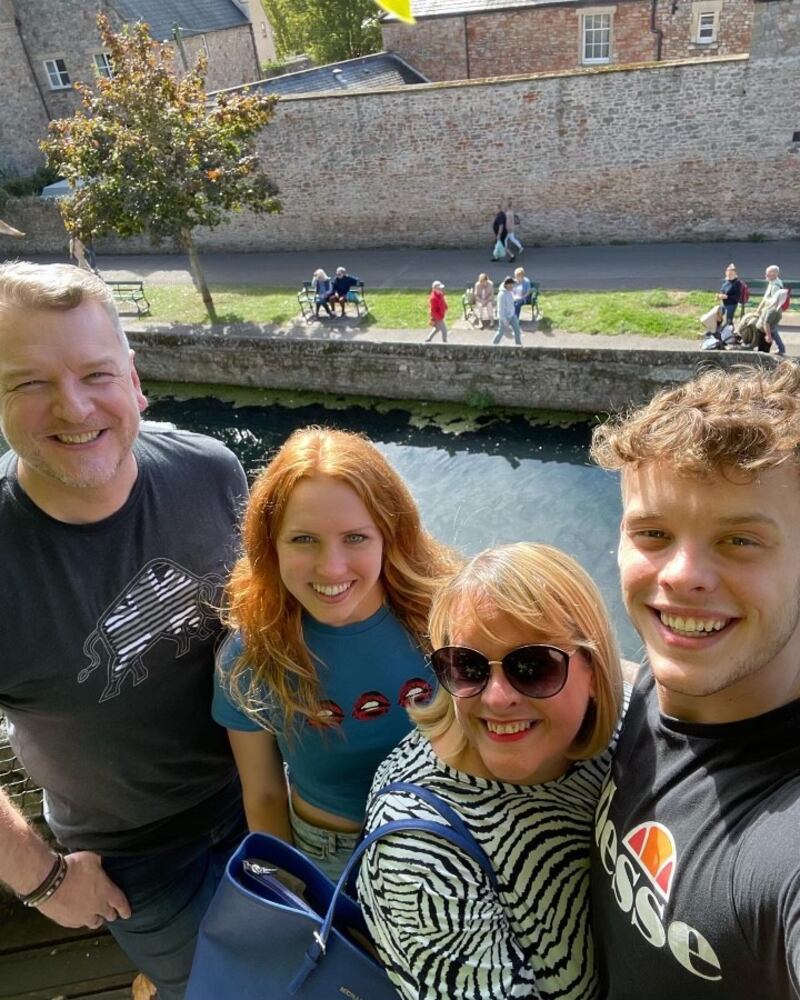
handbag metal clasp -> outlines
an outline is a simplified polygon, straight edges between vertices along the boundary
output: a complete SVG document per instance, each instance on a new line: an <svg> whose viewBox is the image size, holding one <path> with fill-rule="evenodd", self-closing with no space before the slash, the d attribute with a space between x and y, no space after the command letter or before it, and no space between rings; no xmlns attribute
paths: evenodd
<svg viewBox="0 0 800 1000"><path fill-rule="evenodd" d="M325 942L317 931L313 931L313 936L321 951L323 956L326 954L326 944Z"/></svg>
<svg viewBox="0 0 800 1000"><path fill-rule="evenodd" d="M272 867L268 867L252 860L244 860L242 863L244 870L253 875L268 875L275 874L278 870Z"/></svg>

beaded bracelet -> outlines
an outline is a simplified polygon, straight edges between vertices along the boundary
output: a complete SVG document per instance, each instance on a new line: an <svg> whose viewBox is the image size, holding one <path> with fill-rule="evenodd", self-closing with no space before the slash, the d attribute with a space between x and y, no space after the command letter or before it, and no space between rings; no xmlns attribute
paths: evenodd
<svg viewBox="0 0 800 1000"><path fill-rule="evenodd" d="M28 894L17 894L19 900L27 907L38 907L49 899L62 884L67 874L68 868L64 855L57 853L52 868L44 880L38 887Z"/></svg>

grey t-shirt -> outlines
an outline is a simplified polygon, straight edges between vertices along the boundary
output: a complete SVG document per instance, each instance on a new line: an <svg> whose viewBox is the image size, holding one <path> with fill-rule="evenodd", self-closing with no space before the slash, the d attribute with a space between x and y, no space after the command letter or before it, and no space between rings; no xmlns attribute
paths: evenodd
<svg viewBox="0 0 800 1000"><path fill-rule="evenodd" d="M0 598L3 615L0 702L9 719L11 742L32 778L46 789L47 820L65 847L117 854L177 846L214 826L229 807L235 791L235 771L224 731L210 716L214 650L222 630L216 613L225 576L237 551L236 526L247 484L239 462L225 447L208 437L180 431L143 430L134 447L140 474L124 507L103 521L86 525L65 524L50 517L33 504L16 481L16 455L0 456L0 545L3 553Z"/></svg>

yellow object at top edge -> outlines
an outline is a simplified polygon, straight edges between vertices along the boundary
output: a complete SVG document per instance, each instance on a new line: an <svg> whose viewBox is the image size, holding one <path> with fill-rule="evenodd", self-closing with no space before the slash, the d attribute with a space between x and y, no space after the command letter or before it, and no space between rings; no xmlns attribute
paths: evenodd
<svg viewBox="0 0 800 1000"><path fill-rule="evenodd" d="M376 0L379 6L388 12L396 16L403 21L411 24L415 22L411 9L411 0Z"/></svg>

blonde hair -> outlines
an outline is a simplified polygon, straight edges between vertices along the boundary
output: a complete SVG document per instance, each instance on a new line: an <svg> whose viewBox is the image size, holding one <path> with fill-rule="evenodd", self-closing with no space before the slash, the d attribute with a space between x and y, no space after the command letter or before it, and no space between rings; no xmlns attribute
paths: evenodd
<svg viewBox="0 0 800 1000"><path fill-rule="evenodd" d="M619 654L608 614L597 586L575 560L557 548L535 543L517 543L486 550L473 558L438 591L430 615L430 638L433 649L450 644L458 626L467 621L476 625L489 639L497 639L485 624L488 611L509 616L517 625L566 650L580 651L589 664L594 677L595 697L589 705L580 730L567 756L571 759L587 759L602 751L608 745L620 715L623 689ZM430 705L409 709L413 719L427 739L438 739L448 734L448 744L456 755L466 746L466 737L458 732L453 697L441 686ZM450 742L455 733L462 739Z"/></svg>
<svg viewBox="0 0 800 1000"><path fill-rule="evenodd" d="M791 363L779 363L774 368L739 365L727 370L712 369L675 388L661 391L645 406L611 420L594 430L591 453L595 461L607 470L634 469L651 462L665 462L679 474L703 479L732 471L749 478L755 477L760 470L776 467L786 462L800 463L800 367Z"/></svg>
<svg viewBox="0 0 800 1000"><path fill-rule="evenodd" d="M96 301L108 314L120 342L127 351L128 343L123 330L110 288L103 280L93 273L68 264L40 264L22 261L14 261L0 265L0 318L5 313L17 310L32 309L45 309L66 310L74 308L86 301Z"/></svg>
<svg viewBox="0 0 800 1000"><path fill-rule="evenodd" d="M263 724L263 692L265 686L282 711L284 728L288 733L297 714L315 719L319 711L320 687L317 667L302 637L302 606L284 585L280 574L276 543L290 496L299 482L316 475L330 476L350 486L364 504L383 538L382 584L388 605L417 643L427 650L427 621L432 597L439 582L460 564L455 554L424 530L415 501L399 475L369 439L357 434L311 426L294 432L254 482L243 520L243 554L235 565L227 585L224 619L242 632L244 651L227 682L233 698L247 713Z"/></svg>

